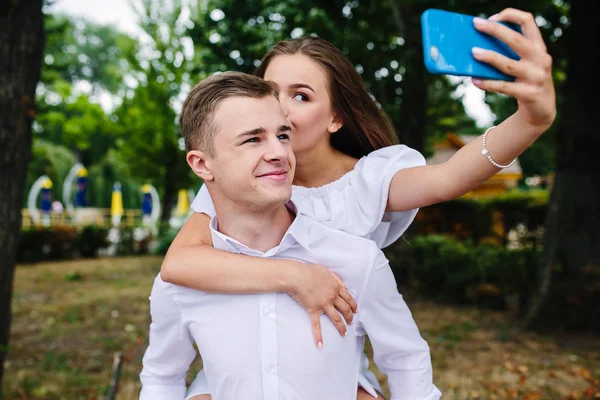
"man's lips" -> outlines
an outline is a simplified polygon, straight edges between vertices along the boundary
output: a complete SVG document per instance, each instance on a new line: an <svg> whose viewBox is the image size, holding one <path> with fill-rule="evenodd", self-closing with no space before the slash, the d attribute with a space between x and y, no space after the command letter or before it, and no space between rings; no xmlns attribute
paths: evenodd
<svg viewBox="0 0 600 400"><path fill-rule="evenodd" d="M283 170L276 170L278 171L273 171L266 173L258 175L256 176L259 178L266 178L274 180L285 180L287 177L287 171Z"/></svg>

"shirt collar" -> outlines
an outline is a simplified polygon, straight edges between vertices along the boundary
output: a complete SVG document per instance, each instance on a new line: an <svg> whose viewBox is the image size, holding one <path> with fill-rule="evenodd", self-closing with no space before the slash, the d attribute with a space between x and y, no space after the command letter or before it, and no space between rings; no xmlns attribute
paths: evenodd
<svg viewBox="0 0 600 400"><path fill-rule="evenodd" d="M308 227L306 223L306 217L301 214L294 203L291 200L286 203L286 208L295 215L294 219L284 235L280 244L264 253L253 249L234 239L218 231L218 217L211 218L210 225L211 234L214 247L225 250L239 252L251 255L255 254L260 255L264 254L268 256L276 254L296 244L298 244L307 250L310 250L308 234Z"/></svg>

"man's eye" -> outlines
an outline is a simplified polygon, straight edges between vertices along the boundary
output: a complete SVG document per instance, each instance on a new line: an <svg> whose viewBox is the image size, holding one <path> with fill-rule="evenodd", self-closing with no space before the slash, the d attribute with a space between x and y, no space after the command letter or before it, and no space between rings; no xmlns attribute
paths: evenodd
<svg viewBox="0 0 600 400"><path fill-rule="evenodd" d="M255 137L251 138L243 142L244 143L257 143L259 142L259 138Z"/></svg>
<svg viewBox="0 0 600 400"><path fill-rule="evenodd" d="M290 138L288 134L280 134L279 136L278 134L278 139L281 140L289 140L289 138Z"/></svg>

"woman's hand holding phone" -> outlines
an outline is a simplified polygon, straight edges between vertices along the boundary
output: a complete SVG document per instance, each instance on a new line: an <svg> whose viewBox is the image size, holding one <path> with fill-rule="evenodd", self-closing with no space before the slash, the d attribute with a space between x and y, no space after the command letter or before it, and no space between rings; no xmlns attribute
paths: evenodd
<svg viewBox="0 0 600 400"><path fill-rule="evenodd" d="M473 57L479 61L487 63L501 71L516 78L513 82L498 80L489 80L473 79L473 84L483 90L505 94L514 97L518 102L518 113L525 122L535 128L545 130L553 123L556 113L556 103L552 72L552 59L548 52L540 31L531 13L509 8L487 19L475 18L473 22L477 30L490 35L505 43L516 53L521 57L518 61L502 55L494 51L473 48ZM493 21L515 23L521 27L522 35L505 26Z"/></svg>

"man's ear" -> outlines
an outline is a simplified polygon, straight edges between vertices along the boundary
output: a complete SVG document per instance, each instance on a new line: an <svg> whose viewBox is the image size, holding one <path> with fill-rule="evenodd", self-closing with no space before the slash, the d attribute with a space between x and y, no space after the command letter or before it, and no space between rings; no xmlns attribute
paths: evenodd
<svg viewBox="0 0 600 400"><path fill-rule="evenodd" d="M328 132L333 134L334 133L338 131L342 127L344 122L341 117L340 117L336 114L334 114L334 116L328 127Z"/></svg>
<svg viewBox="0 0 600 400"><path fill-rule="evenodd" d="M201 151L197 150L192 150L187 153L186 158L188 164L195 174L199 177L204 181L211 181L215 179L212 172L207 164L207 157L205 153Z"/></svg>

